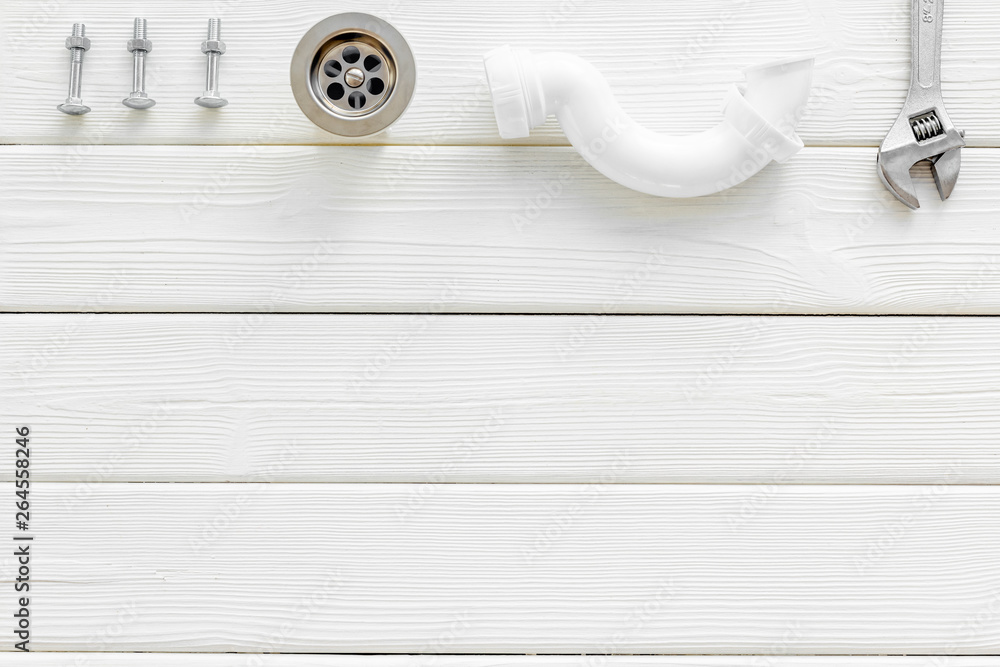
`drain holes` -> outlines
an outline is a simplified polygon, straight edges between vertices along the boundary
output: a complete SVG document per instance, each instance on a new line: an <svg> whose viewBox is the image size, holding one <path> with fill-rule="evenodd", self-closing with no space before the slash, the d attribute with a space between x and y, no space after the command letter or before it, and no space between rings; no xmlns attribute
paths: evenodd
<svg viewBox="0 0 1000 667"><path fill-rule="evenodd" d="M335 60L331 60L324 64L324 71L327 76L331 78L336 78L340 74L342 70L342 66L339 62Z"/></svg>
<svg viewBox="0 0 1000 667"><path fill-rule="evenodd" d="M339 111L353 117L360 117L377 112L387 101L394 85L395 72L392 57L369 42L362 41L343 41L326 50L317 60L313 74L316 94L324 100L328 108L335 113Z"/></svg>
<svg viewBox="0 0 1000 667"><path fill-rule="evenodd" d="M362 108L365 104L366 98L364 94L360 92L354 92L349 96L348 101L349 105L354 109L358 109Z"/></svg>
<svg viewBox="0 0 1000 667"><path fill-rule="evenodd" d="M343 97L345 93L345 89L343 85L339 83L335 82L330 85L327 89L327 94L331 99L335 100L339 100Z"/></svg>
<svg viewBox="0 0 1000 667"><path fill-rule="evenodd" d="M360 52L358 48L354 46L348 46L342 51L342 56L345 62L352 64L358 61L360 57Z"/></svg>

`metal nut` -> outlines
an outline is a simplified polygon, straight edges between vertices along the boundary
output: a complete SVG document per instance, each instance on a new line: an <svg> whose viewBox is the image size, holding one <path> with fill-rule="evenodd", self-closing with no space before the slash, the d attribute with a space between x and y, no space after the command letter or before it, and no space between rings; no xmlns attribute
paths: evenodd
<svg viewBox="0 0 1000 667"><path fill-rule="evenodd" d="M221 40L207 40L202 43L201 50L203 53L216 52L222 54L226 53L226 44Z"/></svg>
<svg viewBox="0 0 1000 667"><path fill-rule="evenodd" d="M80 48L87 52L91 47L91 40L84 36L80 37L76 36L71 36L66 38L66 43L65 41L66 48L71 50L76 48Z"/></svg>
<svg viewBox="0 0 1000 667"><path fill-rule="evenodd" d="M127 50L130 52L140 51L151 52L152 48L152 42L148 39L142 39L134 38L127 41Z"/></svg>

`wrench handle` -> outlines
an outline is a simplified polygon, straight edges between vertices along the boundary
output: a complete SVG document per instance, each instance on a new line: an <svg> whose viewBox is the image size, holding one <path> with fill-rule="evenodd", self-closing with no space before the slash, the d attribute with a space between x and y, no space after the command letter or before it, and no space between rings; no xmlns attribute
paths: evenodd
<svg viewBox="0 0 1000 667"><path fill-rule="evenodd" d="M940 62L944 0L912 0L912 13L911 44L912 48L911 77L911 89L921 88L925 89L938 87L940 83Z"/></svg>

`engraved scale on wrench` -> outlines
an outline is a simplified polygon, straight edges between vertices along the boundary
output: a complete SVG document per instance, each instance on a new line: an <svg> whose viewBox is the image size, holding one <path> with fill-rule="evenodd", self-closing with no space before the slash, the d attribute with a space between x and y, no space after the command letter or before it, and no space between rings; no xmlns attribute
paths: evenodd
<svg viewBox="0 0 1000 667"><path fill-rule="evenodd" d="M944 106L940 85L940 59L944 0L912 0L911 33L911 47L912 51L910 88L902 110L880 147L877 160L880 179L894 196L912 209L920 208L908 170L919 161L929 161L936 185L942 200L947 199L954 189L959 173L961 161L961 148L965 146L964 133L954 126Z"/></svg>

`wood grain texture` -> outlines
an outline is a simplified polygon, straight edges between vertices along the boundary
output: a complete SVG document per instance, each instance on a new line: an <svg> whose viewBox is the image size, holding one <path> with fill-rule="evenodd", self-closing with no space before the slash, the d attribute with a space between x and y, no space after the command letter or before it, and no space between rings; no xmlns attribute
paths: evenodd
<svg viewBox="0 0 1000 667"><path fill-rule="evenodd" d="M687 3L578 0L511 0L489 3L454 0L373 0L361 8L391 20L408 37L419 64L418 90L409 111L391 132L371 140L378 143L437 144L501 143L493 118L481 60L487 49L509 42L519 46L570 51L594 62L611 80L624 109L657 132L688 133L714 124L725 90L740 78L742 68L779 57L813 54L818 58L812 106L800 129L807 144L877 146L901 109L909 78L909 4L902 0L769 0L711 0ZM138 4L129 0L80 0L40 4L33 0L4 0L0 5L0 90L1 141L11 143L70 143L311 144L337 141L310 124L294 104L288 81L288 62L301 35L319 19L350 7L322 6L308 0L226 0L207 6L198 0ZM943 68L944 93L952 116L968 133L969 145L1000 146L1000 92L995 84L1000 71L1000 19L991 0L949 0L944 33ZM131 60L124 47L134 14L145 15L155 47L149 59L148 89L159 105L145 115L126 109L119 103L129 90ZM54 109L65 96L69 59L62 45L73 21L85 20L95 45L87 55L83 97L95 109L87 117L68 119ZM204 58L199 49L209 16L222 16L228 51L222 62L222 90L232 103L221 112L205 111L192 103L204 82ZM531 143L567 143L554 122L532 133Z"/></svg>
<svg viewBox="0 0 1000 667"><path fill-rule="evenodd" d="M276 315L260 319L225 315L10 315L0 318L0 400L5 430L28 423L36 435L32 472L36 479L78 481L85 487L109 481L414 482L429 495L448 482L760 483L753 491L764 505L775 485L794 483L1000 483L1000 318L631 317L345 316ZM12 480L12 467L1 467L2 479Z"/></svg>
<svg viewBox="0 0 1000 667"><path fill-rule="evenodd" d="M32 530L39 536L33 561L34 649L52 651L345 652L564 653L996 654L1000 647L1000 559L996 558L1000 528L1000 490L995 487L781 486L755 519L735 527L731 521L755 490L745 486L679 485L445 485L415 513L399 514L419 488L411 485L102 484L80 497L74 484L41 483L33 485ZM10 618L10 596L3 596L0 611Z"/></svg>
<svg viewBox="0 0 1000 667"><path fill-rule="evenodd" d="M785 165L772 165L744 185L705 199L671 200L641 195L603 178L569 148L450 147L295 147L72 147L3 147L0 158L0 307L17 311L455 312L971 314L1000 312L1000 230L995 185L1000 175L1000 155L991 149L965 150L961 182L949 202L939 202L926 169L919 182L923 208L915 213L895 201L876 178L874 149L808 149Z"/></svg>
<svg viewBox="0 0 1000 667"><path fill-rule="evenodd" d="M251 654L131 653L35 653L17 656L6 656L6 662L15 667L96 667L100 665L108 667L605 667L736 667L998 667L1000 658L972 656L919 656L915 657L887 656L555 656L496 655L492 656L425 654L409 655L307 655Z"/></svg>

